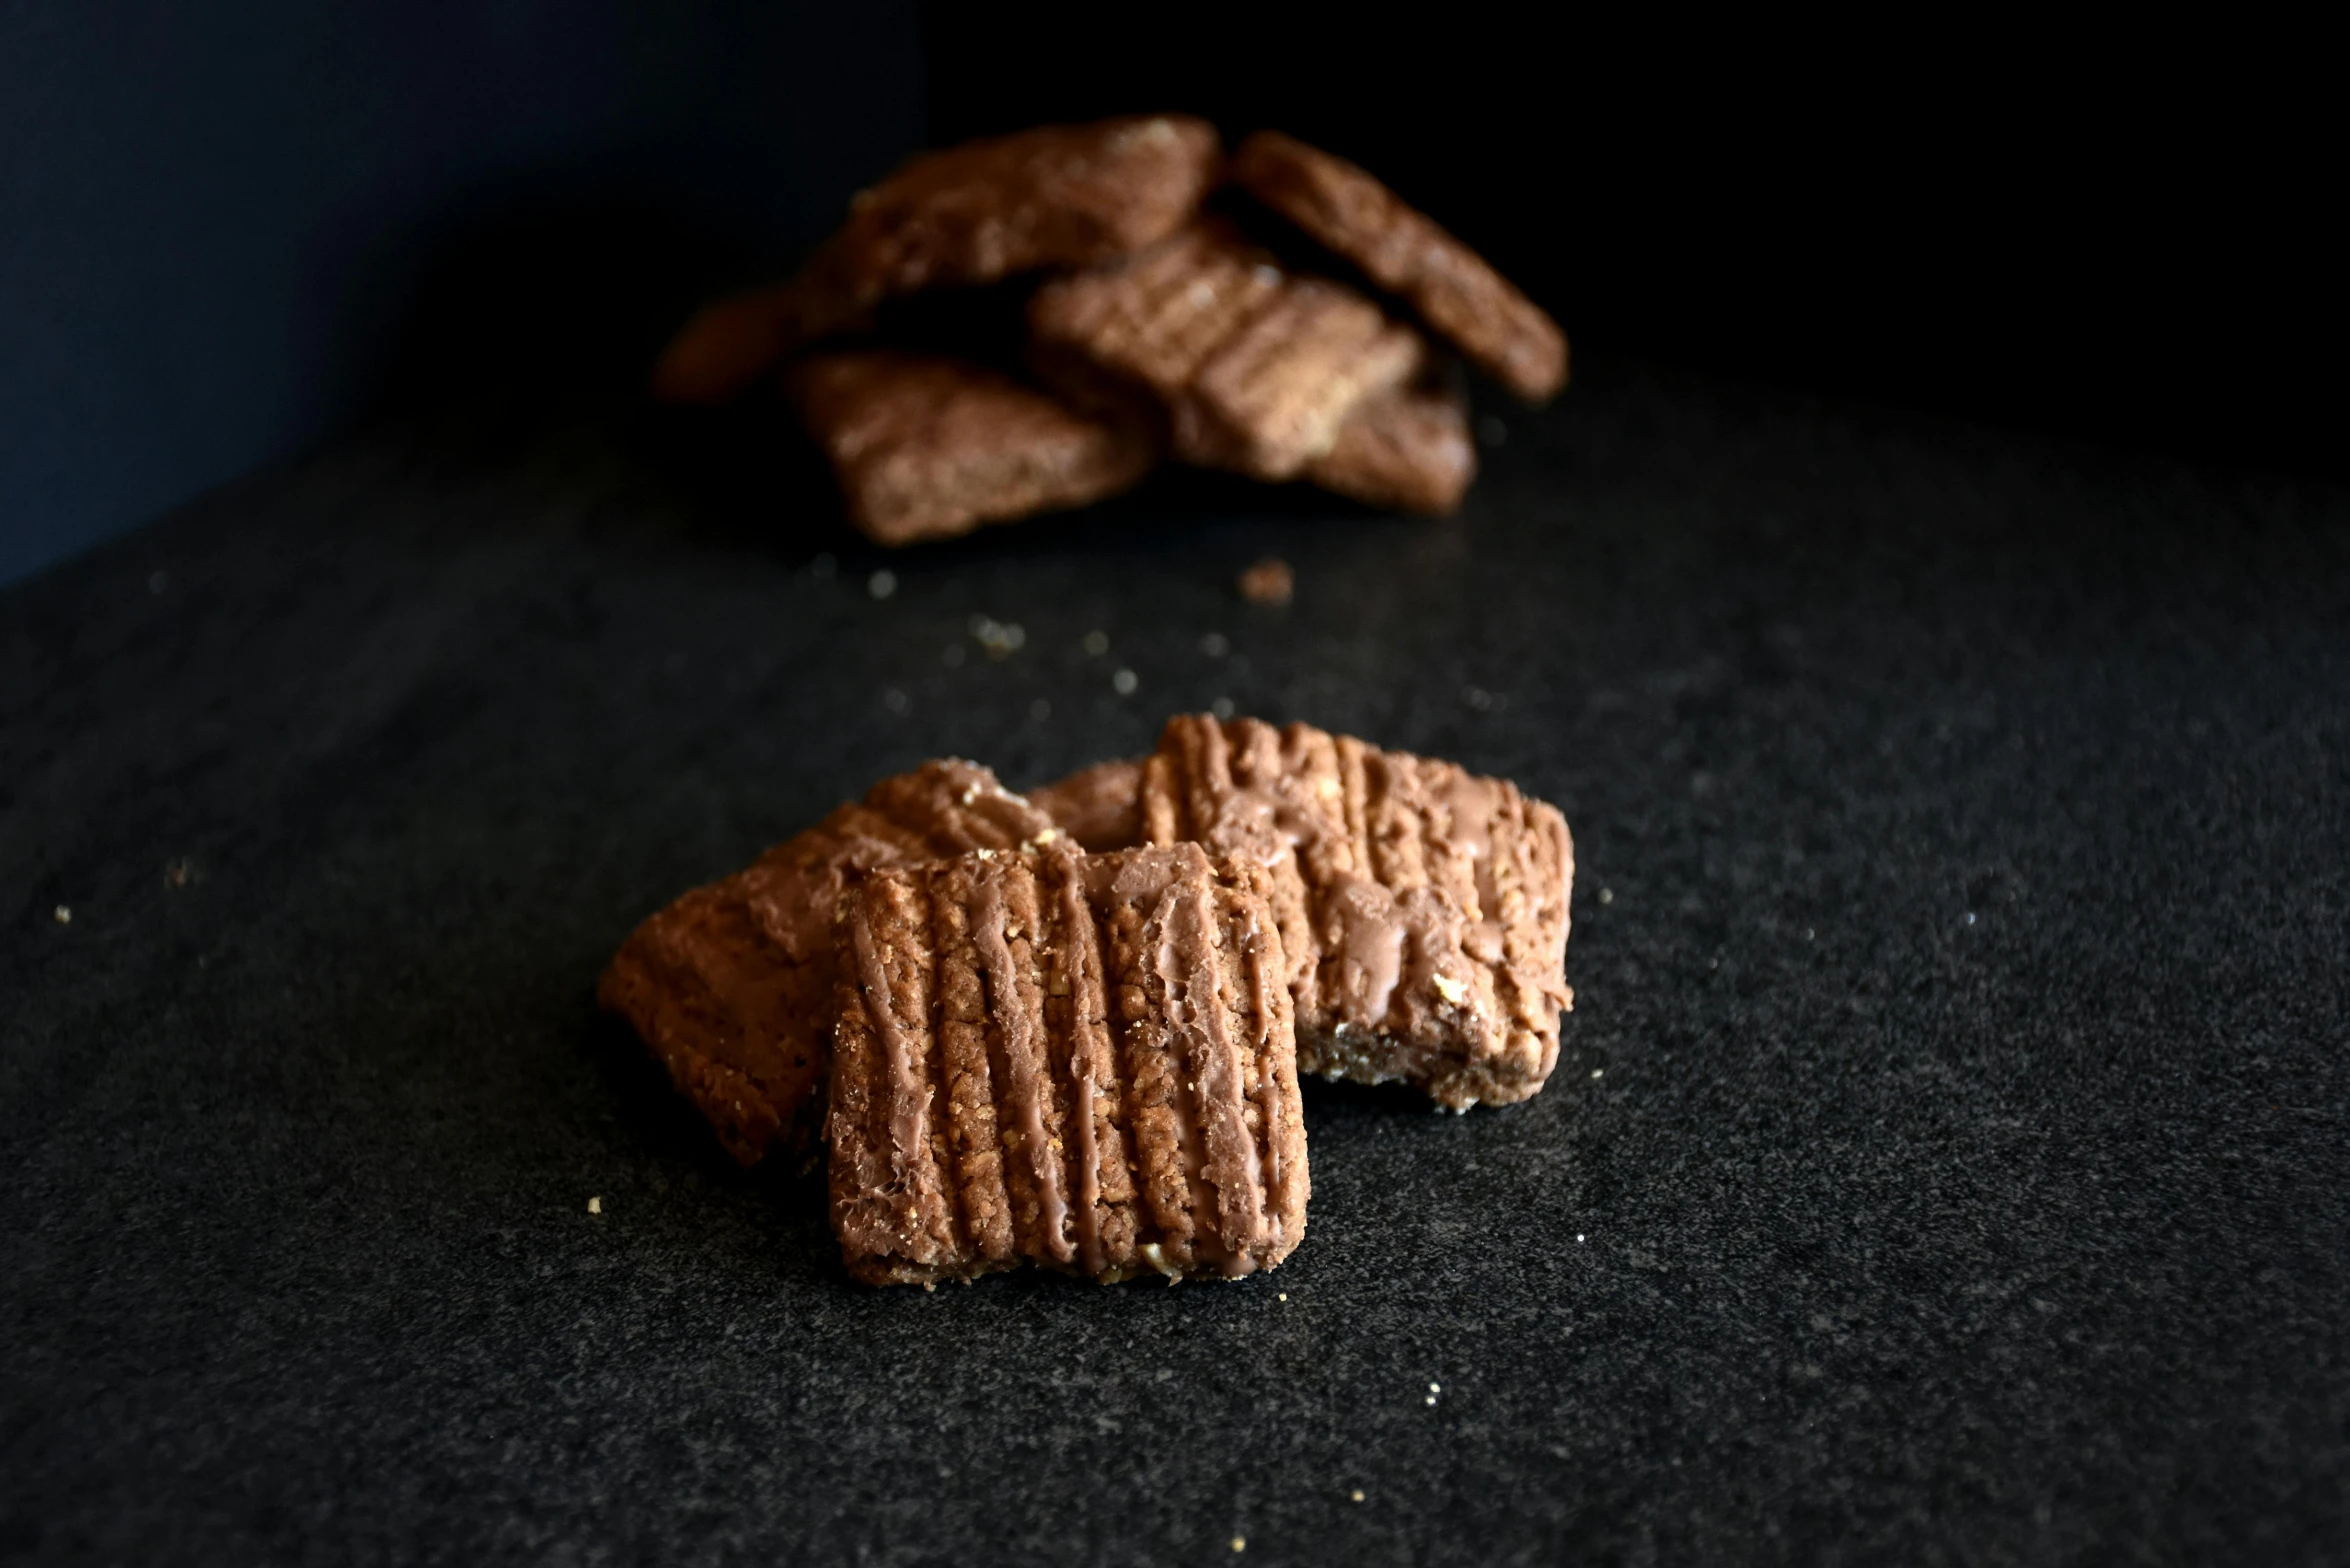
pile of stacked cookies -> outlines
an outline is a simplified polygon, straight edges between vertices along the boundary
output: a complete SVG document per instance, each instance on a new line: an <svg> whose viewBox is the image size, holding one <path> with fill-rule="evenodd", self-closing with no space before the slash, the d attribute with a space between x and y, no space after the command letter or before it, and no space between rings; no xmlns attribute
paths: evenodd
<svg viewBox="0 0 2350 1568"><path fill-rule="evenodd" d="M1562 815L1503 781L1309 727L1186 714L1169 721L1152 756L1101 765L1021 797L972 762L938 761L885 781L736 875L686 893L633 932L602 979L602 1002L628 1020L742 1163L828 1150L831 1215L850 1273L865 1282L937 1284L1032 1263L1108 1282L1147 1274L1239 1276L1278 1264L1302 1239L1310 1180L1297 1074L1411 1083L1451 1110L1533 1096L1558 1060L1573 856Z"/></svg>
<svg viewBox="0 0 2350 1568"><path fill-rule="evenodd" d="M1377 506L1428 513L1452 511L1474 476L1475 459L1458 365L1428 341L1431 333L1524 400L1546 401L1567 379L1567 344L1554 321L1472 251L1356 166L1273 131L1251 135L1227 161L1214 126L1190 117L1160 116L1041 128L917 158L855 200L848 221L790 282L719 302L688 322L655 370L655 395L685 405L726 403L774 376L835 469L856 526L892 546L1097 500L1133 485L1165 456L1273 482L1303 479ZM903 317L909 297L935 290L1000 297L1020 318L994 362L941 352Z"/></svg>

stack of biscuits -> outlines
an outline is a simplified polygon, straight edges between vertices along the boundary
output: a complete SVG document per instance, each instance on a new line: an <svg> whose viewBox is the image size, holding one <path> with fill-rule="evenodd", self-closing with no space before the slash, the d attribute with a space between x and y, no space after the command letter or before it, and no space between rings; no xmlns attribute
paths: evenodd
<svg viewBox="0 0 2350 1568"><path fill-rule="evenodd" d="M1550 399L1567 380L1567 343L1554 321L1472 251L1357 166L1274 131L1252 134L1228 160L1214 126L1187 116L1152 116L1032 130L918 157L854 200L848 220L789 282L718 302L685 324L654 372L655 396L675 404L720 404L776 382L836 473L853 523L876 542L898 546L1100 499L1130 487L1167 458L1274 482L1302 479L1375 506L1437 515L1454 510L1476 471L1458 355L1529 403ZM929 290L1016 312L1017 326L974 353L946 353L906 303Z"/></svg>
<svg viewBox="0 0 2350 1568"><path fill-rule="evenodd" d="M984 767L950 759L891 778L729 878L688 892L641 924L609 965L600 1000L628 1020L738 1161L825 1154L832 1220L850 1274L866 1282L934 1285L1031 1263L1108 1283L1143 1275L1238 1277L1278 1265L1302 1239L1310 1183L1298 1075L1410 1083L1444 1109L1523 1100L1539 1091L1558 1061L1573 853L1561 813L1504 781L1302 725L1184 715L1170 720L1150 757L1105 763L1022 797Z"/></svg>

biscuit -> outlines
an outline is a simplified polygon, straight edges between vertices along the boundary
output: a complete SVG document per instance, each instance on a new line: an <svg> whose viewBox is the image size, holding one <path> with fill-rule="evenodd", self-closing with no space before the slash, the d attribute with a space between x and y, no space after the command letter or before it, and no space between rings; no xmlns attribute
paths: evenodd
<svg viewBox="0 0 2350 1568"><path fill-rule="evenodd" d="M1333 451L1344 421L1363 401L1403 384L1422 367L1426 346L1416 332L1390 319L1369 300L1341 285L1318 279L1291 279L1203 359L1172 403L1172 449L1187 461L1273 481L1295 478L1312 461Z"/></svg>
<svg viewBox="0 0 2350 1568"><path fill-rule="evenodd" d="M671 342L655 372L654 393L671 402L729 401L793 352L870 319L883 300L935 286L980 284L1039 268L1086 267L1152 244L1187 222L1221 170L1220 144L1213 126L1187 115L1122 117L1084 125L1044 126L916 157L852 201L849 218L790 283L721 301L692 319Z"/></svg>
<svg viewBox="0 0 2350 1568"><path fill-rule="evenodd" d="M1255 719L1171 718L1141 778L1141 826L1148 843L1200 842L1210 852L1265 867L1268 897L1289 961L1301 1071L1369 1082L1408 1080L1449 1108L1518 1101L1538 1092L1557 1062L1560 1010L1572 1005L1563 970L1573 866L1571 837L1559 812L1503 781L1476 777L1451 763L1376 748L1298 723L1278 730Z"/></svg>
<svg viewBox="0 0 2350 1568"><path fill-rule="evenodd" d="M749 1167L776 1150L806 1150L821 1125L834 989L834 916L854 876L871 869L982 848L1003 849L1054 833L1050 819L999 785L990 770L963 761L938 761L874 785L861 802L841 806L815 827L768 851L749 869L689 892L643 922L618 951L598 986L602 1005L626 1018L738 1161Z"/></svg>
<svg viewBox="0 0 2350 1568"><path fill-rule="evenodd" d="M1156 463L1155 443L1140 428L1080 415L1052 398L973 363L888 349L821 355L795 366L786 378L787 394L831 463L856 528L884 546L958 535L985 524L1088 503L1129 488Z"/></svg>
<svg viewBox="0 0 2350 1568"><path fill-rule="evenodd" d="M1305 477L1320 486L1377 508L1443 516L1455 511L1478 470L1465 397L1456 385L1422 382L1367 399L1343 422L1331 450L1307 464Z"/></svg>
<svg viewBox="0 0 2350 1568"><path fill-rule="evenodd" d="M1427 323L1476 364L1530 403L1546 401L1565 386L1568 344L1554 320L1460 241L1402 201L1366 170L1279 133L1267 131L1250 136L1234 158L1233 177L1250 194L1362 269L1374 282L1406 299Z"/></svg>
<svg viewBox="0 0 2350 1568"><path fill-rule="evenodd" d="M1225 222L1203 219L1134 255L1045 283L1029 301L1030 362L1039 375L1062 394L1086 406L1143 407L1162 415L1173 406L1207 358L1283 289L1286 278L1269 253L1247 242Z"/></svg>
<svg viewBox="0 0 2350 1568"><path fill-rule="evenodd" d="M1140 812L1141 759L1122 759L1099 764L1046 786L1026 792L1028 801L1086 851L1105 852L1136 847L1142 842Z"/></svg>
<svg viewBox="0 0 2350 1568"><path fill-rule="evenodd" d="M828 1124L832 1221L850 1273L863 1282L937 1284L1033 1263L1110 1283L1144 1273L1238 1276L1278 1264L1302 1237L1309 1184L1284 965L1257 867L1216 863L1192 844L1090 857L1058 844L872 873L851 892L840 923L836 1054Z"/></svg>

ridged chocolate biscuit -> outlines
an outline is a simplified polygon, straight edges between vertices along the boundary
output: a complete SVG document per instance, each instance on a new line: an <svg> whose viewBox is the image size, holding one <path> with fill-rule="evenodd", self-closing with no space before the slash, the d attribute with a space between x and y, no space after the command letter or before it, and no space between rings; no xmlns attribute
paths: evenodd
<svg viewBox="0 0 2350 1568"><path fill-rule="evenodd" d="M936 1284L1033 1263L1108 1282L1144 1274L1237 1276L1280 1263L1302 1236L1309 1185L1290 1006L1260 870L1214 862L1195 844L1089 858L1059 844L873 873L851 893L841 924L835 1063L828 1125L833 1222L851 1275L866 1282Z"/></svg>
<svg viewBox="0 0 2350 1568"><path fill-rule="evenodd" d="M1000 786L989 769L962 761L938 761L876 784L860 802L845 805L736 875L692 890L642 923L617 953L598 986L601 1004L627 1018L738 1161L750 1167L776 1149L805 1149L820 1129L835 991L834 921L841 898L856 875L878 867L931 859L978 848L1005 849L1056 833L1049 818Z"/></svg>
<svg viewBox="0 0 2350 1568"><path fill-rule="evenodd" d="M1424 363L1426 346L1417 332L1388 318L1375 304L1352 290L1323 279L1291 279L1205 357L1173 401L1173 450L1187 461L1275 481L1295 478L1314 460L1333 451L1345 420L1362 402L1407 382Z"/></svg>
<svg viewBox="0 0 2350 1568"><path fill-rule="evenodd" d="M1156 461L1155 443L1138 427L1089 417L984 367L953 359L872 350L818 356L795 366L786 378L786 391L833 466L854 525L879 544L894 545L964 533L984 524L1085 504L1131 487Z"/></svg>
<svg viewBox="0 0 2350 1568"><path fill-rule="evenodd" d="M1366 170L1275 131L1249 136L1234 159L1233 175L1238 184L1324 245L1358 265L1373 281L1408 300L1430 326L1522 398L1538 403L1554 396L1567 381L1567 344L1555 321L1471 250L1430 219L1403 202Z"/></svg>
<svg viewBox="0 0 2350 1568"><path fill-rule="evenodd" d="M1213 853L1262 864L1289 960L1302 1071L1372 1082L1403 1078L1451 1108L1521 1100L1538 1091L1557 1062L1560 1010L1572 1004L1563 969L1573 864L1571 838L1557 809L1450 763L1388 751L1297 723L1279 731L1259 721L1191 715L1171 718L1141 780L1142 829L1152 844L1198 841Z"/></svg>
<svg viewBox="0 0 2350 1568"><path fill-rule="evenodd" d="M1373 506L1428 515L1453 513L1476 475L1477 465L1465 397L1456 385L1423 381L1365 401L1343 422L1332 450L1308 464L1305 476L1315 484Z"/></svg>
<svg viewBox="0 0 2350 1568"><path fill-rule="evenodd" d="M863 322L886 299L930 287L984 283L1037 268L1089 266L1151 245L1188 221L1221 170L1220 144L1213 126L1187 115L1122 117L1085 125L1045 126L917 157L853 200L849 218L791 282L719 302L693 319L672 341L655 372L655 394L676 403L724 402L741 393L790 353Z"/></svg>
<svg viewBox="0 0 2350 1568"><path fill-rule="evenodd" d="M1284 289L1285 277L1268 253L1248 243L1226 223L1198 221L1139 253L1045 283L1028 306L1031 364L1054 389L1086 405L1143 406L1163 419L1210 355Z"/></svg>

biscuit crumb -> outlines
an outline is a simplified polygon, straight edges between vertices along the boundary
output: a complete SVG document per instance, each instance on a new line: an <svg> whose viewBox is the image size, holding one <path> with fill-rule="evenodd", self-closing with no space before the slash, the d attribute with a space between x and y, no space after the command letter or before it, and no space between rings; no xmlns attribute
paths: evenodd
<svg viewBox="0 0 2350 1568"><path fill-rule="evenodd" d="M587 1201L587 1212L592 1215L600 1215L602 1211L600 1196L591 1196Z"/></svg>
<svg viewBox="0 0 2350 1568"><path fill-rule="evenodd" d="M1290 602L1294 594L1295 574L1289 563L1278 557L1266 557L1243 571L1238 577L1238 590L1243 598L1252 603L1268 605L1284 605Z"/></svg>
<svg viewBox="0 0 2350 1568"><path fill-rule="evenodd" d="M1362 1503L1365 1499L1365 1494L1363 1490L1358 1488L1351 1492L1351 1500L1357 1503Z"/></svg>
<svg viewBox="0 0 2350 1568"><path fill-rule="evenodd" d="M72 919L72 912L69 906L60 904L54 907L53 916L56 923L60 925L70 924Z"/></svg>
<svg viewBox="0 0 2350 1568"><path fill-rule="evenodd" d="M165 868L164 876L167 886L174 888L184 888L193 878L193 869L189 861L183 858L170 861Z"/></svg>
<svg viewBox="0 0 2350 1568"><path fill-rule="evenodd" d="M1246 1542L1244 1537L1236 1535L1232 1538L1231 1549L1236 1553L1245 1551Z"/></svg>
<svg viewBox="0 0 2350 1568"><path fill-rule="evenodd" d="M1285 1302L1289 1299L1285 1291L1277 1294L1277 1299L1282 1302Z"/></svg>
<svg viewBox="0 0 2350 1568"><path fill-rule="evenodd" d="M1465 994L1465 988L1459 980L1450 976L1439 974L1432 977L1432 984L1442 998L1447 1002L1456 1006L1461 1003Z"/></svg>

